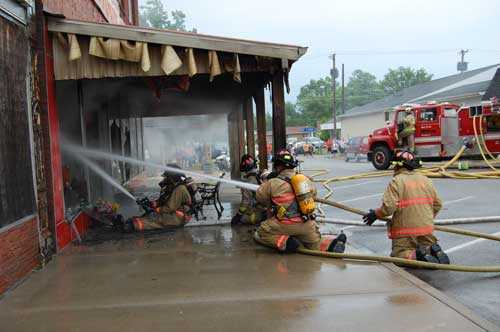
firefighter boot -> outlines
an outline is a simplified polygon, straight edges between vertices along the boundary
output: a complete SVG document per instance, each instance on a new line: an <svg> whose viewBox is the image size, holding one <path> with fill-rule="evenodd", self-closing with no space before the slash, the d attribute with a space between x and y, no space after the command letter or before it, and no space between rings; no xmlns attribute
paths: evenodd
<svg viewBox="0 0 500 332"><path fill-rule="evenodd" d="M327 250L328 252L339 253L344 253L345 251L345 243L347 242L347 238L345 234L342 231L332 242L329 246Z"/></svg>
<svg viewBox="0 0 500 332"><path fill-rule="evenodd" d="M450 264L450 260L448 256L437 243L435 244L433 244L430 248L431 255L436 258L439 262L441 264Z"/></svg>
<svg viewBox="0 0 500 332"><path fill-rule="evenodd" d="M428 254L428 252L424 246L418 246L416 250L416 259L419 261L427 262L432 263L439 263L438 259L432 255Z"/></svg>
<svg viewBox="0 0 500 332"><path fill-rule="evenodd" d="M287 240L286 242L286 246L284 252L287 253L295 253L301 245L301 243L294 237L290 236Z"/></svg>

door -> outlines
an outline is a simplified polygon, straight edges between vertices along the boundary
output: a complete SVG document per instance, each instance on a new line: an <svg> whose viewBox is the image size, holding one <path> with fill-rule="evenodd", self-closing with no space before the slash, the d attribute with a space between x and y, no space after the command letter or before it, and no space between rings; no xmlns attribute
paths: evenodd
<svg viewBox="0 0 500 332"><path fill-rule="evenodd" d="M418 109L416 113L416 123L415 144L418 155L422 157L433 157L440 156L441 150L441 125L439 119L439 110L436 106L431 108Z"/></svg>
<svg viewBox="0 0 500 332"><path fill-rule="evenodd" d="M446 156L454 156L458 152L461 147L462 143L459 136L459 123L456 109L445 109L443 116L441 119L442 141L443 153Z"/></svg>

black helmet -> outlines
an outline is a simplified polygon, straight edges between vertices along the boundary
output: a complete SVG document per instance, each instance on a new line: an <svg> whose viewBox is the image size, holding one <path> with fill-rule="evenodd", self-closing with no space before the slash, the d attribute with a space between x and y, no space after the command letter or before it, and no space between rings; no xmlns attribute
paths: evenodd
<svg viewBox="0 0 500 332"><path fill-rule="evenodd" d="M292 169L298 166L298 162L289 151L283 149L283 150L278 151L273 157L272 161L275 166L279 166L280 165L286 168L291 169Z"/></svg>
<svg viewBox="0 0 500 332"><path fill-rule="evenodd" d="M173 183L175 184L180 183L186 180L186 176L184 173L180 172L176 172L169 170L165 170L162 175L164 179L160 182L160 186L163 184L167 184L168 182ZM167 164L166 166L170 168L178 169L182 169L176 164Z"/></svg>
<svg viewBox="0 0 500 332"><path fill-rule="evenodd" d="M422 165L420 159L415 157L415 155L411 152L406 150L402 150L397 152L394 157L392 163L395 167L404 167L410 171L421 167Z"/></svg>
<svg viewBox="0 0 500 332"><path fill-rule="evenodd" d="M255 160L253 156L249 154L244 154L241 158L240 167L240 171L243 172L248 172L252 170L257 168L257 165Z"/></svg>

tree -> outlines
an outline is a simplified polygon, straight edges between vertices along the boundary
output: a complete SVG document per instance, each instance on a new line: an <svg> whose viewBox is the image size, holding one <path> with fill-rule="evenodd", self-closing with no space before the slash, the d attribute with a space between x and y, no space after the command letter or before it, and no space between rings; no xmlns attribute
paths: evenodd
<svg viewBox="0 0 500 332"><path fill-rule="evenodd" d="M296 106L295 104L290 102L286 102L285 107L286 118L286 122L287 126L304 126L307 124L306 123L302 114L296 110Z"/></svg>
<svg viewBox="0 0 500 332"><path fill-rule="evenodd" d="M423 68L415 70L410 67L400 67L396 69L389 69L389 72L385 75L383 79L380 83L382 88L387 95L394 94L406 88L422 83L427 82L431 80L433 75L429 73Z"/></svg>
<svg viewBox="0 0 500 332"><path fill-rule="evenodd" d="M312 80L306 85L302 87L297 98L296 109L299 114L300 112L304 125L316 127L317 122L323 122L331 119L332 115L332 84L331 77L327 76L318 80ZM339 97L338 93L336 97Z"/></svg>
<svg viewBox="0 0 500 332"><path fill-rule="evenodd" d="M161 29L166 29L182 31L186 31L185 21L186 17L185 13L179 10L174 10L169 13L164 6L161 0L147 0L145 5L141 6L140 9L139 21L141 26L151 27ZM197 32L196 29L192 29L191 32Z"/></svg>
<svg viewBox="0 0 500 332"><path fill-rule="evenodd" d="M363 105L375 100L382 98L384 96L384 92L381 86L377 81L376 77L370 73L363 71L358 69L354 71L349 79L348 83L345 88L345 95L346 103L345 108L346 110L354 107Z"/></svg>

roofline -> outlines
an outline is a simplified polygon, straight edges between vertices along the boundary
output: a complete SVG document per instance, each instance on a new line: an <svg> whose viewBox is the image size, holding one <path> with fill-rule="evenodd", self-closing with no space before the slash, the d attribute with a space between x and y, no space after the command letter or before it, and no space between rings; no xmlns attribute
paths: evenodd
<svg viewBox="0 0 500 332"><path fill-rule="evenodd" d="M195 33L155 29L134 26L110 24L106 23L97 23L66 19L55 17L48 17L48 30L52 32L58 32L118 39L145 42L157 44L219 51L242 54L262 56L274 58L293 60L297 60L305 54L308 48L299 46L255 41L214 36Z"/></svg>
<svg viewBox="0 0 500 332"><path fill-rule="evenodd" d="M382 113L388 111L392 111L396 107L397 107L403 104L399 104L394 106L390 106L382 109L378 109L361 112L357 112L353 114L346 113L338 116L340 119L366 115L369 114ZM440 98L436 98L437 101L442 102L448 102L453 103L453 101L475 97L484 95L486 91L480 91L461 95L444 97ZM426 105L427 101L422 102L417 102L414 104Z"/></svg>

